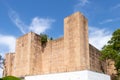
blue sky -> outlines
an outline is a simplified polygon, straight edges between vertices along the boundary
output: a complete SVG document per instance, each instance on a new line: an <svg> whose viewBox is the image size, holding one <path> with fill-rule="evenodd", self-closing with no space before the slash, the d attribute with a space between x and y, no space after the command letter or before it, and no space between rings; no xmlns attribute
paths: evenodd
<svg viewBox="0 0 120 80"><path fill-rule="evenodd" d="M77 11L79 11L83 14L84 14L87 19L88 19L89 33L89 42L95 46L99 49L101 49L104 44L109 40L113 31L119 28L120 28L120 0L0 0L0 54L4 56L4 53L9 52L14 52L15 50L15 42L16 38L25 34L31 31L38 33L45 33L49 35L50 37L57 38L63 36L64 21L63 23L63 21L65 17L72 14Z"/></svg>

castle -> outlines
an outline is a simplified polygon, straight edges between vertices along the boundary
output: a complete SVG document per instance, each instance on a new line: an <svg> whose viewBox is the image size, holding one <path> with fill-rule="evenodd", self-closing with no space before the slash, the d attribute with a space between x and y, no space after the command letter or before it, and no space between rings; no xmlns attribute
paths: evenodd
<svg viewBox="0 0 120 80"><path fill-rule="evenodd" d="M32 32L29 33L21 37L16 40L16 48L15 53L7 53L5 59L4 72L3 76L12 75L19 77L23 77L25 76L36 75L51 74L55 73L72 72L77 71L88 70L100 73L108 74L110 75L114 73L114 69L108 66L105 61L102 61L99 59L101 54L100 51L90 44L89 45L88 36L88 22L86 18L79 12L77 12L69 16L64 19L64 36L58 39L54 40L49 40L44 48L41 45L41 41L40 43L41 36Z"/></svg>

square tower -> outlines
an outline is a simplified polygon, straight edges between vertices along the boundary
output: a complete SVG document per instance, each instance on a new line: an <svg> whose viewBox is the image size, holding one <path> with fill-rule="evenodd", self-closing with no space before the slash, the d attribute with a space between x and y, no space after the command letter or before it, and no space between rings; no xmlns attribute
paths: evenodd
<svg viewBox="0 0 120 80"><path fill-rule="evenodd" d="M15 52L16 52L15 56L13 69L14 69L13 71L13 75L15 76L19 76L17 77L21 76L21 77L29 74L29 70L30 66L29 68L30 64L30 56L31 50L30 52L31 46L31 33L29 33L21 37L16 40L16 48Z"/></svg>
<svg viewBox="0 0 120 80"><path fill-rule="evenodd" d="M64 45L65 63L66 67L70 70L67 71L82 70L86 70L90 69L89 56L89 50L88 35L88 22L86 18L79 12L75 13L73 15L69 16L64 19Z"/></svg>

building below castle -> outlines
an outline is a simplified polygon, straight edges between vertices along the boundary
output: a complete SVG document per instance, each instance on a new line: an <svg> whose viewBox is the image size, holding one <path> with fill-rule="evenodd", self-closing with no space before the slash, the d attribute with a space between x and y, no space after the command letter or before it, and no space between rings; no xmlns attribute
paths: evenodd
<svg viewBox="0 0 120 80"><path fill-rule="evenodd" d="M64 19L64 36L58 39L54 40L50 40L47 42L45 47L41 46L41 36L32 32L28 33L21 37L16 40L16 46L15 53L10 53L6 54L5 58L4 73L3 75L6 76L11 75L19 77L23 77L27 76L36 75L50 74L57 73L71 72L87 70L111 75L115 73L114 68L114 66L110 67L106 62L107 61L102 61L99 59L101 54L100 51L90 44L89 45L88 36L88 22L86 18L79 12L78 12L69 16ZM112 65L114 64L113 62Z"/></svg>

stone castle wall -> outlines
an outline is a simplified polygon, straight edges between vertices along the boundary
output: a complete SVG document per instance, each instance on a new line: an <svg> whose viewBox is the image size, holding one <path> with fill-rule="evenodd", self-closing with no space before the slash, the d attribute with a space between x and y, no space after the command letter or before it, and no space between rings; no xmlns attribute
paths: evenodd
<svg viewBox="0 0 120 80"><path fill-rule="evenodd" d="M13 69L14 71L13 67L14 61L15 53L9 53L5 55L5 60L4 65L5 63L4 67L3 71L4 69L3 75L12 75L13 73Z"/></svg>
<svg viewBox="0 0 120 80"><path fill-rule="evenodd" d="M14 66L13 75L18 76L24 76L29 74L29 70L30 60L30 51L31 39L31 35L29 34L27 34L21 37L16 40L16 48L15 53L16 51L14 62L13 68Z"/></svg>
<svg viewBox="0 0 120 80"><path fill-rule="evenodd" d="M44 48L41 46L40 37L41 39L40 35L34 34L36 33L31 32L17 39L16 43L16 47L15 56L14 60L12 60L13 64L13 68L10 67L12 66L6 66L8 67L4 70L8 71L8 69L13 69L12 71L12 75L20 77L23 77L29 75L48 74L53 73L68 72L86 70L90 70L99 72L103 72L107 70L105 69L107 68L100 68L104 66L103 62L102 65L99 59L100 53L96 48L95 48L88 43L88 24L87 19L80 13L78 12L64 19L64 37L54 40L49 40ZM9 65L9 64L6 57L6 61L7 61L5 65ZM6 73L6 75L11 75L11 73ZM10 59L12 59L11 57ZM104 71L102 70L104 69ZM11 64L11 61L10 62Z"/></svg>
<svg viewBox="0 0 120 80"><path fill-rule="evenodd" d="M100 58L101 54L100 51L90 44L89 43L89 48L90 52L89 50L90 54L90 69L93 71L104 73L107 73L107 65L105 61L101 61Z"/></svg>
<svg viewBox="0 0 120 80"><path fill-rule="evenodd" d="M65 39L61 38L56 40L48 41L45 47L42 47L40 41L40 36L36 35L33 33L32 34L32 41L31 50L31 54L30 54L31 56L30 63L31 61L30 66L30 75L43 74L53 73L58 72L62 70L64 70L63 64L64 62L63 58L64 56L63 57L64 49L63 40Z"/></svg>

